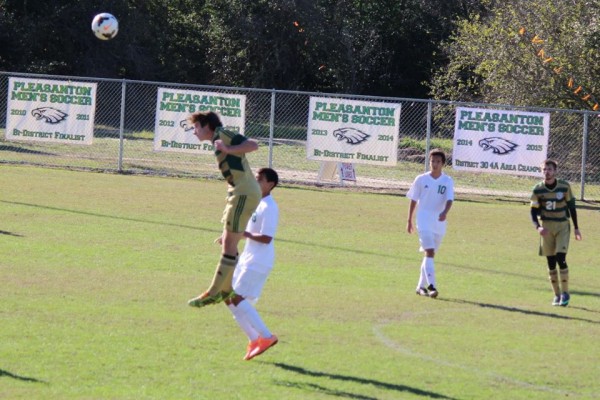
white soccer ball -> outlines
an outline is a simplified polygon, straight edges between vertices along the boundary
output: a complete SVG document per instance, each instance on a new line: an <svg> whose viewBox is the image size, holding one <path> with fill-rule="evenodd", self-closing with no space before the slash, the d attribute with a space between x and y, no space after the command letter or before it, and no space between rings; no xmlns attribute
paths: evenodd
<svg viewBox="0 0 600 400"><path fill-rule="evenodd" d="M118 31L118 21L112 14L108 13L100 13L94 17L91 26L92 30L97 38L104 40L109 40L113 38L117 35Z"/></svg>

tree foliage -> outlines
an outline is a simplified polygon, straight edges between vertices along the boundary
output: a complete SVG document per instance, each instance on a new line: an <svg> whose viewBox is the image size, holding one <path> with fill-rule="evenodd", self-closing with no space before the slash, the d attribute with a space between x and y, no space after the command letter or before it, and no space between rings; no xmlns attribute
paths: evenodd
<svg viewBox="0 0 600 400"><path fill-rule="evenodd" d="M600 2L596 0L581 1L553 0L532 0L525 3L519 0L490 1L483 13L474 13L458 21L456 31L443 47L449 62L435 71L430 83L431 93L435 98L443 99L521 105L530 105L569 108L586 108L580 98L568 84L569 77L592 93L599 94L595 78L599 72Z"/></svg>
<svg viewBox="0 0 600 400"><path fill-rule="evenodd" d="M250 2L241 0L116 0L101 2L90 0L73 1L0 0L0 21L4 29L0 33L0 69L12 71L151 80L268 88L330 91L402 96L424 96L427 90L421 83L428 79L432 55L441 39L451 34L453 16L472 11L479 2L474 0L450 2L443 0L384 0L373 2L358 0L258 0ZM120 33L115 39L105 42L97 40L88 29L93 15L105 11L112 12L120 21Z"/></svg>

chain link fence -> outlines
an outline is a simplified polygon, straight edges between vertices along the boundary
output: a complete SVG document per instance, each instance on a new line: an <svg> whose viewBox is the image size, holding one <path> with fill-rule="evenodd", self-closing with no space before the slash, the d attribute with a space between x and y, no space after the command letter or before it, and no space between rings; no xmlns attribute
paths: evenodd
<svg viewBox="0 0 600 400"><path fill-rule="evenodd" d="M307 159L307 134L311 96L347 101L352 100L400 104L397 165L385 166L354 163L356 182L344 183L359 190L390 191L405 191L417 175L427 170L427 152L433 148L442 148L450 157L446 172L454 178L458 197L494 196L528 199L532 187L541 177L522 176L453 170L451 161L456 107L464 106L481 108L543 112L551 115L548 157L558 160L560 177L570 181L577 198L589 201L600 201L600 120L598 113L555 109L523 108L502 105L453 103L441 101L269 90L191 85L171 83L40 75L0 72L0 163L139 174L150 174L172 176L220 178L213 155L158 151L153 150L158 88L165 88L242 95L246 96L245 135L260 142L259 150L247 155L253 168L270 166L279 171L282 182L312 185L340 185L339 179L325 181L319 173L323 162ZM97 83L96 104L93 128L93 145L84 145L12 140L6 139L10 77L44 80Z"/></svg>

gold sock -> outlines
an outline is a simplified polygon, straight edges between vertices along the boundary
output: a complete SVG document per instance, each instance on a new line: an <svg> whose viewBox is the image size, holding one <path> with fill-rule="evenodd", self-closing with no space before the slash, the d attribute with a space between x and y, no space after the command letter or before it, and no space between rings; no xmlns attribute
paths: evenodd
<svg viewBox="0 0 600 400"><path fill-rule="evenodd" d="M230 292L232 289L232 281L233 273L235 269L237 262L237 257L233 257L228 255L223 254L220 259L219 263L216 268L212 283L208 291L211 296L215 295L221 291L226 292Z"/></svg>
<svg viewBox="0 0 600 400"><path fill-rule="evenodd" d="M558 280L558 272L555 268L554 270L549 270L549 279L550 281L555 295L557 296L561 295Z"/></svg>
<svg viewBox="0 0 600 400"><path fill-rule="evenodd" d="M569 291L569 277L568 268L566 268L560 270L561 285L562 292L564 293L568 293Z"/></svg>

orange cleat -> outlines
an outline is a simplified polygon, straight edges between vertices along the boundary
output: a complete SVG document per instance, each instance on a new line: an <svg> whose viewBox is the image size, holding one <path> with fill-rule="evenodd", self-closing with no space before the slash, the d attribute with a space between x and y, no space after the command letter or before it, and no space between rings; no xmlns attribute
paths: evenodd
<svg viewBox="0 0 600 400"><path fill-rule="evenodd" d="M249 360L263 353L270 348L277 344L278 340L277 335L273 335L269 338L265 338L259 337L256 345L251 351L248 355L246 359Z"/></svg>
<svg viewBox="0 0 600 400"><path fill-rule="evenodd" d="M246 353L243 359L246 360L250 360L251 358L250 356L253 351L258 345L258 340L260 339L256 339L249 342L247 346Z"/></svg>

